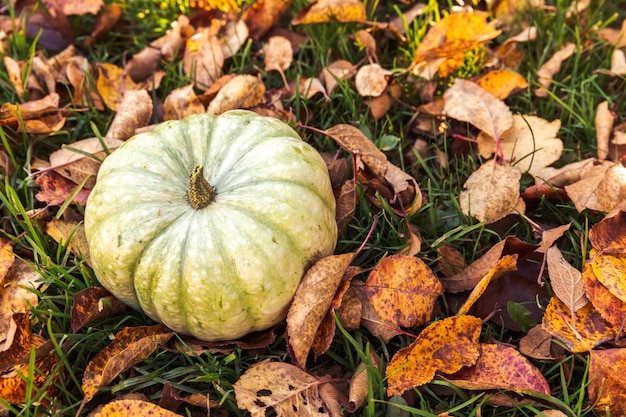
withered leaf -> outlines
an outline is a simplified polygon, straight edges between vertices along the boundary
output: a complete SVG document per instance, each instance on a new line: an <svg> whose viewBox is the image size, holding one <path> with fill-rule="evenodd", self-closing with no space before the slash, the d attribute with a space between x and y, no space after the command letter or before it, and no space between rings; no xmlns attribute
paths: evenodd
<svg viewBox="0 0 626 417"><path fill-rule="evenodd" d="M238 20L236 21L228 21L222 32L223 53L226 60L236 54L245 43L248 38L249 32L248 28L244 20Z"/></svg>
<svg viewBox="0 0 626 417"><path fill-rule="evenodd" d="M617 206L620 202L626 198L626 169L621 162L614 163L607 160L600 163L594 163L585 171L581 172L581 179L577 182L565 186L565 190L579 212L588 209L608 212Z"/></svg>
<svg viewBox="0 0 626 417"><path fill-rule="evenodd" d="M369 353L369 360L366 362L362 361L355 370L349 384L348 404L347 409L348 413L353 413L360 408L367 398L369 386L373 383L368 372L368 367L378 369L380 362L380 358L372 348Z"/></svg>
<svg viewBox="0 0 626 417"><path fill-rule="evenodd" d="M135 135L136 130L148 125L153 111L153 101L148 92L144 89L130 90L125 92L120 103L116 114L106 134L106 139L126 140Z"/></svg>
<svg viewBox="0 0 626 417"><path fill-rule="evenodd" d="M183 61L183 69L185 73L191 77L195 84L200 89L205 90L210 87L217 78L221 75L224 62L223 44L216 36L209 33L209 29L205 28L200 30L187 40Z"/></svg>
<svg viewBox="0 0 626 417"><path fill-rule="evenodd" d="M268 408L273 408L279 416L297 415L302 416L326 416L331 415L326 411L325 404L319 395L320 380L295 366L285 363L272 362L264 361L253 365L233 384L238 408L247 410L253 415L264 416Z"/></svg>
<svg viewBox="0 0 626 417"><path fill-rule="evenodd" d="M44 202L51 206L57 206L63 204L74 192L78 185L59 174L54 171L46 171L37 176L36 183L41 189L35 196L38 201ZM84 206L91 191L83 188L75 194L72 202Z"/></svg>
<svg viewBox="0 0 626 417"><path fill-rule="evenodd" d="M161 417L180 417L180 415L150 402L142 400L126 399L121 400L116 400L98 408L93 415L93 417L103 417L107 416L126 417L144 416Z"/></svg>
<svg viewBox="0 0 626 417"><path fill-rule="evenodd" d="M590 252L591 257L589 264L599 282L603 284L612 294L623 302L626 302L626 255L620 254L611 254L597 253L593 248Z"/></svg>
<svg viewBox="0 0 626 417"><path fill-rule="evenodd" d="M240 108L247 109L259 104L263 102L266 89L261 79L252 75L236 75L225 84L219 91L215 97L210 103L206 112L213 114L220 114L228 110Z"/></svg>
<svg viewBox="0 0 626 417"><path fill-rule="evenodd" d="M390 71L383 68L378 64L369 64L363 66L357 71L355 79L355 85L359 94L364 97L368 96L377 97L383 93L387 87L387 78L391 73Z"/></svg>
<svg viewBox="0 0 626 417"><path fill-rule="evenodd" d="M396 254L383 259L371 272L366 282L366 291L372 305L380 317L384 320L391 323L395 326L411 327L427 323L431 318L436 300L443 292L442 285L431 270L421 259L411 256Z"/></svg>
<svg viewBox="0 0 626 417"><path fill-rule="evenodd" d="M552 246L546 253L548 270L551 286L556 296L573 312L575 312L586 305L589 301L585 295L584 286L582 280L582 274L565 260L560 250L556 246Z"/></svg>
<svg viewBox="0 0 626 417"><path fill-rule="evenodd" d="M0 237L0 284L1 286L10 269L15 261L15 255L12 249L12 243L10 240Z"/></svg>
<svg viewBox="0 0 626 417"><path fill-rule="evenodd" d="M539 97L546 97L549 95L547 89L552 82L553 76L559 72L563 61L570 57L576 50L577 46L573 43L566 43L546 62L537 70L538 82L543 86L535 90L535 94Z"/></svg>
<svg viewBox="0 0 626 417"><path fill-rule="evenodd" d="M536 325L530 329L526 335L520 339L519 346L519 351L524 355L536 359L554 359L552 344L552 335L548 332L540 325Z"/></svg>
<svg viewBox="0 0 626 417"><path fill-rule="evenodd" d="M90 287L76 293L73 297L73 304L70 313L72 331L75 333L86 326L95 321L113 315L118 314L126 310L127 306L117 299L106 289L99 287Z"/></svg>
<svg viewBox="0 0 626 417"><path fill-rule="evenodd" d="M163 104L164 120L179 120L185 117L193 114L204 113L205 109L203 105L193 89L193 84L189 84L189 85L172 90L169 95L165 99Z"/></svg>
<svg viewBox="0 0 626 417"><path fill-rule="evenodd" d="M334 62L333 62L323 69L321 77L324 81L328 95L330 95L337 87L339 82L347 80L353 77L356 73L356 68L352 63L346 60L339 60Z"/></svg>
<svg viewBox="0 0 626 417"><path fill-rule="evenodd" d="M609 103L605 100L596 106L596 113L594 122L596 131L596 143L598 151L598 159L606 159L609 152L609 141L615 118L609 108Z"/></svg>
<svg viewBox="0 0 626 417"><path fill-rule="evenodd" d="M589 359L589 384L587 388L589 400L597 412L602 414L619 415L626 415L626 383L624 380L624 375L626 371L626 350L622 348L612 348L614 349L598 350L591 352Z"/></svg>
<svg viewBox="0 0 626 417"><path fill-rule="evenodd" d="M473 289L480 281L496 264L501 257L504 248L507 241L507 238L492 246L483 256L455 274L449 277L445 277L441 279L443 286L447 292L456 293Z"/></svg>
<svg viewBox="0 0 626 417"><path fill-rule="evenodd" d="M162 56L160 48L156 48L149 45L131 57L131 58L126 64L124 68L126 74L131 77L134 82L139 83L144 81L151 77L157 68Z"/></svg>
<svg viewBox="0 0 626 417"><path fill-rule="evenodd" d="M339 191L336 200L337 204L336 213L336 219L339 231L343 231L352 220L355 214L357 197L355 185L353 180L346 180Z"/></svg>
<svg viewBox="0 0 626 417"><path fill-rule="evenodd" d="M36 292L34 291L42 285L41 275L33 269L21 259L16 258L0 287L0 341L5 340L11 325L13 314L19 312L30 312L30 309L38 304L38 297Z"/></svg>
<svg viewBox="0 0 626 417"><path fill-rule="evenodd" d="M30 323L29 314L25 312L13 314L11 319L13 323L9 327L9 334L5 335L0 335L0 342L2 342L0 353L0 374L2 374L7 370L16 365L24 356L28 355L33 344L33 336Z"/></svg>
<svg viewBox="0 0 626 417"><path fill-rule="evenodd" d="M84 396L82 405L88 403L97 393L99 388L110 383L120 374L147 357L155 351L158 345L165 344L174 334L161 324L153 326L127 327L116 334L115 338L111 344L97 354L95 358L88 364L83 375L82 388Z"/></svg>
<svg viewBox="0 0 626 417"><path fill-rule="evenodd" d="M332 20L336 20L340 22L344 22L361 21L366 20L367 16L364 4L358 0L320 0L312 3L298 12L291 22L294 25L303 24L326 23Z"/></svg>
<svg viewBox="0 0 626 417"><path fill-rule="evenodd" d="M626 212L620 212L614 216L607 218L596 224L590 229L588 238L593 248L600 252L610 254L626 254Z"/></svg>
<svg viewBox="0 0 626 417"><path fill-rule="evenodd" d="M611 324L614 328L619 329L624 325L626 318L626 303L621 300L611 293L608 288L601 284L596 277L590 264L586 263L582 272L582 278L586 295L595 308L600 314L604 320Z"/></svg>
<svg viewBox="0 0 626 417"><path fill-rule="evenodd" d="M482 321L478 318L464 315L447 318L436 322L425 328L411 345L398 351L393 357L386 370L388 381L387 395L400 395L409 389L423 385L431 381L437 371L450 374L455 373L464 367L474 365L480 356L479 343Z"/></svg>
<svg viewBox="0 0 626 417"><path fill-rule="evenodd" d="M258 0L247 9L244 12L242 18L248 26L251 37L256 40L261 39L275 24L280 18L289 8L292 2L291 0Z"/></svg>
<svg viewBox="0 0 626 417"><path fill-rule="evenodd" d="M550 396L550 388L540 370L514 348L500 344L491 344L481 343L479 347L480 355L475 365L462 369L455 374L446 376L447 380L462 388L472 390L513 390L517 392L530 391Z"/></svg>
<svg viewBox="0 0 626 417"><path fill-rule="evenodd" d="M513 71L506 69L500 70L493 70L481 77L477 82L478 85L495 96L497 99L504 100L512 94L517 91L527 88L528 84L525 78Z"/></svg>
<svg viewBox="0 0 626 417"><path fill-rule="evenodd" d="M568 230L571 225L571 221L570 223L553 228L542 231L542 239L538 249L535 251L542 253L546 253L560 237L562 237L564 232Z"/></svg>
<svg viewBox="0 0 626 417"><path fill-rule="evenodd" d="M96 83L97 90L107 107L113 111L117 111L123 99L125 92L138 89L141 87L129 77L125 77L123 69L113 64L107 63L99 63L96 67L98 71L98 77Z"/></svg>
<svg viewBox="0 0 626 417"><path fill-rule="evenodd" d="M325 133L332 138L346 151L352 154L358 155L365 164L371 169L373 173L379 177L384 178L387 170L387 159L384 153L378 149L376 145L354 126L343 124L339 124L326 130Z"/></svg>
<svg viewBox="0 0 626 417"><path fill-rule="evenodd" d="M46 226L46 233L58 243L67 247L73 254L86 260L89 265L89 247L85 233L84 224L74 221L69 221L53 218L55 219L50 220Z"/></svg>
<svg viewBox="0 0 626 417"><path fill-rule="evenodd" d="M361 281L354 281L351 288L359 301L360 311L362 315L361 319L361 323L373 336L378 337L385 342L387 342L397 335L401 334L398 328L393 325L393 323L388 322L381 318L371 304L365 290L365 284Z"/></svg>
<svg viewBox="0 0 626 417"><path fill-rule="evenodd" d="M290 67L293 60L293 51L291 43L288 39L282 36L273 36L267 40L263 47L265 67L266 72L274 70L282 73Z"/></svg>
<svg viewBox="0 0 626 417"><path fill-rule="evenodd" d="M331 255L318 260L306 273L297 290L287 315L287 333L289 337L288 344L295 363L302 368L306 367L307 358L319 326L329 310L342 278L355 254L348 253L339 255Z"/></svg>

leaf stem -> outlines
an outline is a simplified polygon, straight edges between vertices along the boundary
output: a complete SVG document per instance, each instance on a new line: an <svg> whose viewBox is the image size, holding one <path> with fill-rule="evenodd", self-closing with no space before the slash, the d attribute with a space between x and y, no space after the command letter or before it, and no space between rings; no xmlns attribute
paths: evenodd
<svg viewBox="0 0 626 417"><path fill-rule="evenodd" d="M190 205L195 209L201 209L206 207L214 200L216 191L214 187L204 178L202 165L198 165L190 172L187 198Z"/></svg>

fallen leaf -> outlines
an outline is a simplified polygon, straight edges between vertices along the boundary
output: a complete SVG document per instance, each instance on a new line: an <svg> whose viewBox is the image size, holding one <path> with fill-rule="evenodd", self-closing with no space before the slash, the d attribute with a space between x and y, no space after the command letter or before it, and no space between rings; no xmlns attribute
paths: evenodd
<svg viewBox="0 0 626 417"><path fill-rule="evenodd" d="M49 384L51 377L54 373L58 358L54 349L44 349L40 352L36 351L33 362L19 363L0 377L0 398L8 403L21 404L28 402L34 405L41 405L48 406L50 402L49 398L54 398L56 393L57 387L53 384ZM33 345L31 349L37 348Z"/></svg>
<svg viewBox="0 0 626 417"><path fill-rule="evenodd" d="M223 29L222 34L223 53L225 60L235 55L247 41L249 34L248 28L244 20L239 20L235 21L229 21Z"/></svg>
<svg viewBox="0 0 626 417"><path fill-rule="evenodd" d="M115 116L107 132L105 140L113 139L126 140L135 135L137 129L147 126L149 124L153 110L153 101L148 92L143 88L138 90L130 90L125 92L119 105Z"/></svg>
<svg viewBox="0 0 626 417"><path fill-rule="evenodd" d="M591 266L588 262L584 267L582 273L582 278L586 295L595 308L600 314L604 320L611 324L614 329L622 329L626 319L626 304L610 292L609 289L599 282L593 271Z"/></svg>
<svg viewBox="0 0 626 417"><path fill-rule="evenodd" d="M301 416L326 416L330 415L326 408L324 401L319 397L320 380L297 367L286 363L264 361L253 365L233 384L237 405L241 409L246 409L254 416L264 416L268 408L273 408L278 416L296 415Z"/></svg>
<svg viewBox="0 0 626 417"><path fill-rule="evenodd" d="M610 72L614 75L621 76L626 74L626 53L619 49L614 50L612 55L611 62Z"/></svg>
<svg viewBox="0 0 626 417"><path fill-rule="evenodd" d="M198 89L205 90L211 86L214 82L222 73L222 69L224 62L223 44L216 36L211 34L208 28L204 28L196 33L187 40L183 60L183 70L185 74L191 77Z"/></svg>
<svg viewBox="0 0 626 417"><path fill-rule="evenodd" d="M338 195L336 197L336 218L339 230L344 231L353 218L356 210L357 197L356 188L353 180L346 180L339 191Z"/></svg>
<svg viewBox="0 0 626 417"><path fill-rule="evenodd" d="M292 2L291 0L258 0L252 4L249 8L245 10L242 18L249 29L250 37L258 41L268 32L289 8Z"/></svg>
<svg viewBox="0 0 626 417"><path fill-rule="evenodd" d="M361 323L372 335L381 339L386 343L394 337L401 334L397 327L381 318L371 304L365 290L365 284L360 281L352 282L352 286L351 288L360 303L362 317L361 318Z"/></svg>
<svg viewBox="0 0 626 417"><path fill-rule="evenodd" d="M608 212L618 205L622 200L626 199L626 169L621 162L612 163L606 160L605 163L595 164L586 172L581 174L581 179L577 182L564 187L568 195L574 204L577 210L581 212L586 209Z"/></svg>
<svg viewBox="0 0 626 417"><path fill-rule="evenodd" d="M597 33L598 37L606 41L612 45L617 49L621 48L626 47L626 19L622 21L621 29L618 29L607 27L600 29Z"/></svg>
<svg viewBox="0 0 626 417"><path fill-rule="evenodd" d="M120 313L126 310L127 306L117 299L107 290L101 287L90 287L77 292L73 297L73 304L70 312L72 332L76 333L81 329L95 321Z"/></svg>
<svg viewBox="0 0 626 417"><path fill-rule="evenodd" d="M305 369L308 356L317 331L329 309L345 272L353 258L353 253L327 256L315 263L305 274L297 290L287 315L287 322L288 346L295 364Z"/></svg>
<svg viewBox="0 0 626 417"><path fill-rule="evenodd" d="M503 251L508 239L508 238L495 244L484 254L478 259L460 270L455 274L441 279L443 286L447 292L456 293L473 289L480 281L497 263L502 256Z"/></svg>
<svg viewBox="0 0 626 417"><path fill-rule="evenodd" d="M161 50L150 45L149 45L131 57L126 63L124 67L125 74L131 77L136 84L144 81L151 77L155 72L162 57Z"/></svg>
<svg viewBox="0 0 626 417"><path fill-rule="evenodd" d="M381 95L385 90L387 86L387 78L391 73L390 71L383 68L378 64L368 64L360 68L356 74L355 81L355 85L359 94L364 97L368 96L377 97Z"/></svg>
<svg viewBox="0 0 626 417"><path fill-rule="evenodd" d="M596 143L598 155L598 159L602 160L607 158L609 151L609 141L615 118L611 111L609 109L609 103L605 100L596 107L595 123L596 135Z"/></svg>
<svg viewBox="0 0 626 417"><path fill-rule="evenodd" d="M539 246L536 251L540 253L546 253L563 234L565 231L569 230L571 226L571 222L568 224L545 230L542 231L542 238Z"/></svg>
<svg viewBox="0 0 626 417"><path fill-rule="evenodd" d="M431 320L434 307L437 299L443 292L442 285L430 269L421 259L411 256L396 254L385 258L371 271L366 283L366 292L372 305L380 317L387 322L391 323L395 326L411 327L424 324Z"/></svg>
<svg viewBox="0 0 626 417"><path fill-rule="evenodd" d="M526 79L519 74L513 71L506 69L501 70L494 70L489 72L477 80L477 84L498 99L504 100L515 92L527 88L528 86Z"/></svg>
<svg viewBox="0 0 626 417"><path fill-rule="evenodd" d="M83 375L82 388L84 396L81 404L81 408L97 394L100 387L107 385L114 380L117 376L147 357L153 353L159 345L165 344L174 334L161 324L153 326L127 327L117 333L112 343L98 353L88 364Z"/></svg>
<svg viewBox="0 0 626 417"><path fill-rule="evenodd" d="M270 71L274 70L280 72L281 74L290 67L293 60L293 51L291 43L288 39L282 36L273 36L267 40L263 47L265 70Z"/></svg>
<svg viewBox="0 0 626 417"><path fill-rule="evenodd" d="M53 218L46 226L46 233L61 246L65 246L76 256L86 260L89 265L89 247L85 233L84 224L73 221L69 221Z"/></svg>
<svg viewBox="0 0 626 417"><path fill-rule="evenodd" d="M457 248L447 245L437 247L437 252L440 257L439 262L439 267L442 273L448 278L453 276L467 267L464 256ZM441 280L444 284L444 286L448 291L447 279L445 278Z"/></svg>
<svg viewBox="0 0 626 417"><path fill-rule="evenodd" d="M195 93L193 88L193 84L188 85L172 90L165 99L163 104L164 120L179 120L185 117L193 114L204 113L205 109L199 98Z"/></svg>
<svg viewBox="0 0 626 417"><path fill-rule="evenodd" d="M367 16L364 4L359 0L319 0L310 4L298 12L291 22L292 25L323 23L327 23L333 20L344 22L363 21L367 19Z"/></svg>
<svg viewBox="0 0 626 417"><path fill-rule="evenodd" d="M300 77L299 82L296 89L296 83L294 82L289 85L291 91L294 96L304 97L308 100L318 94L322 94L326 100L330 99L322 83L318 78L314 78Z"/></svg>
<svg viewBox="0 0 626 417"><path fill-rule="evenodd" d="M619 212L616 216L606 218L591 227L588 238L593 248L602 253L611 254L626 254L626 212Z"/></svg>
<svg viewBox="0 0 626 417"><path fill-rule="evenodd" d="M457 311L456 315L465 315L485 291L490 282L499 278L508 272L517 270L517 255L504 255L494 266L480 281L472 291L463 305Z"/></svg>
<svg viewBox="0 0 626 417"><path fill-rule="evenodd" d="M15 259L0 287L0 341L5 340L11 325L13 314L23 312L30 312L32 308L38 305L38 298L36 290L43 284L41 275L20 259Z"/></svg>
<svg viewBox="0 0 626 417"><path fill-rule="evenodd" d="M598 413L606 415L626 415L626 383L624 380L624 374L626 371L626 350L622 348L612 348L614 349L597 350L592 352L589 356L589 370L587 391L589 396L589 400L593 407Z"/></svg>
<svg viewBox="0 0 626 417"><path fill-rule="evenodd" d="M471 390L511 390L517 392L532 392L550 396L550 388L540 370L514 348L501 344L493 344L481 343L479 346L480 356L474 365L462 369L452 375L448 375L444 378L461 388Z"/></svg>
<svg viewBox="0 0 626 417"><path fill-rule="evenodd" d="M562 63L576 51L576 45L573 43L567 43L537 70L538 83L543 86L535 90L535 95L539 97L546 97L549 95L547 89L552 82L552 78L560 71Z"/></svg>
<svg viewBox="0 0 626 417"><path fill-rule="evenodd" d="M349 413L353 413L362 406L366 399L367 399L369 388L373 382L368 371L368 368L373 368L377 371L380 364L380 358L372 348L369 353L369 359L366 364L363 360L356 368L351 378L349 383L348 404L345 410Z"/></svg>
<svg viewBox="0 0 626 417"><path fill-rule="evenodd" d="M62 204L73 194L74 195L72 202L85 207L90 190L83 188L75 194L74 193L78 186L77 184L54 171L45 171L38 175L36 179L36 183L40 188L39 192L34 196L39 202L44 202L50 206L58 206Z"/></svg>
<svg viewBox="0 0 626 417"><path fill-rule="evenodd" d="M598 253L593 249L590 253L591 258L588 263L598 281L604 285L612 294L623 302L626 302L626 255L622 254L616 254Z"/></svg>
<svg viewBox="0 0 626 417"><path fill-rule="evenodd" d="M331 95L337 87L339 82L345 81L351 79L356 73L356 68L352 63L346 60L339 60L333 62L323 69L320 78L322 78L326 87L327 94Z"/></svg>
<svg viewBox="0 0 626 417"><path fill-rule="evenodd" d="M125 92L131 90L136 90L141 87L129 77L125 77L123 69L113 64L105 63L100 63L96 65L98 72L96 84L97 91L108 108L114 111L118 111L119 107L122 102Z"/></svg>
<svg viewBox="0 0 626 417"><path fill-rule="evenodd" d="M552 335L548 332L540 325L536 325L529 330L520 340L519 345L519 351L524 355L535 359L544 360L552 360L556 358L553 351Z"/></svg>
<svg viewBox="0 0 626 417"><path fill-rule="evenodd" d="M411 345L398 351L392 358L386 370L388 385L387 392L389 396L402 394L407 390L423 385L431 381L437 371L449 374L455 373L464 367L474 365L480 356L479 346L478 342L481 330L482 322L479 318L464 315L445 318L430 325L423 330Z"/></svg>
<svg viewBox="0 0 626 417"><path fill-rule="evenodd" d="M520 197L520 186L521 172L518 168L497 164L494 160L490 160L473 172L464 184L464 188L459 197L459 203L464 214L489 223L495 222L514 212L515 208Z"/></svg>
<svg viewBox="0 0 626 417"><path fill-rule="evenodd" d="M376 176L384 178L388 167L386 155L378 149L376 145L359 130L353 126L345 124L340 124L329 128L324 132L333 139L346 151L354 155L358 155L363 162L368 166Z"/></svg>
<svg viewBox="0 0 626 417"><path fill-rule="evenodd" d="M444 108L446 115L457 120L469 123L498 141L503 133L511 127L513 123L513 117L511 112L506 104L473 82L457 78L452 86L444 94L445 105Z"/></svg>
<svg viewBox="0 0 626 417"><path fill-rule="evenodd" d="M501 134L499 144L501 153L506 160L523 172L527 172L534 176L538 175L547 166L559 160L563 150L563 142L556 136L562 123L558 119L551 122L535 116L523 115L513 115L513 122L510 128ZM487 158L498 151L498 142L485 132L481 132L477 138L479 151L483 157Z"/></svg>
<svg viewBox="0 0 626 417"><path fill-rule="evenodd" d="M85 42L86 47L94 44L98 38L99 38L110 32L117 23L121 17L123 12L123 9L121 5L117 3L111 3L106 6L104 12L99 15L92 29L91 34Z"/></svg>
<svg viewBox="0 0 626 417"><path fill-rule="evenodd" d="M343 296L341 305L337 310L337 315L340 320L342 325L345 329L352 330L359 328L363 317L363 307L360 300L357 295L357 291L354 286L351 286ZM367 300L367 298L363 290L363 298Z"/></svg>
<svg viewBox="0 0 626 417"><path fill-rule="evenodd" d="M3 374L17 364L23 359L28 356L33 345L33 336L30 323L29 314L24 312L14 314L11 318L12 323L10 324L8 334L4 335L0 335L0 367L0 374Z"/></svg>
<svg viewBox="0 0 626 417"><path fill-rule="evenodd" d="M23 97L24 91L24 86L22 78L22 73L21 68L19 63L8 55L3 55L3 64L4 62L6 72L13 87L18 97Z"/></svg>
<svg viewBox="0 0 626 417"><path fill-rule="evenodd" d="M179 417L180 415L164 408L158 406L148 401L138 400L127 399L123 400L114 400L98 408L93 412L92 417L104 417L108 416L125 417L145 416L160 417Z"/></svg>
<svg viewBox="0 0 626 417"><path fill-rule="evenodd" d="M12 243L10 240L0 237L0 286L2 285L5 278L13 265L15 261L15 255L12 249Z"/></svg>
<svg viewBox="0 0 626 417"><path fill-rule="evenodd" d="M567 349L574 353L578 353L591 351L595 347L604 342L614 339L616 335L615 331L601 316L590 302L573 314L566 305L559 300L556 296L553 296L550 301L546 309L542 322L543 329L547 331L564 344Z"/></svg>
<svg viewBox="0 0 626 417"><path fill-rule="evenodd" d="M259 77L251 75L236 75L225 84L219 91L214 99L210 103L207 109L207 113L216 114L220 114L226 111L234 109L245 109L253 107L263 102L265 91L265 86Z"/></svg>
<svg viewBox="0 0 626 417"><path fill-rule="evenodd" d="M582 279L582 273L567 262L558 247L553 246L546 252L546 257L551 286L556 296L567 306L570 311L575 312L585 306L589 301L586 296Z"/></svg>
<svg viewBox="0 0 626 417"><path fill-rule="evenodd" d="M67 16L74 15L97 14L104 5L104 2L101 0L84 0L80 1L68 0L56 0L62 8L63 13Z"/></svg>

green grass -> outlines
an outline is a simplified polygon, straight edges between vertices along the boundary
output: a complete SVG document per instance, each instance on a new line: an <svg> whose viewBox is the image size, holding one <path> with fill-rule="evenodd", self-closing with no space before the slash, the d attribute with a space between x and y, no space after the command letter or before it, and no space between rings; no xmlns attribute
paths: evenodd
<svg viewBox="0 0 626 417"><path fill-rule="evenodd" d="M461 251L468 263L480 257L496 242L511 234L531 243L539 241L523 217L499 229L463 215L457 200L466 178L484 162L474 153L454 155L451 137L433 137L412 132L410 124L415 108L421 104L412 78L402 73L397 80L403 87L402 102L380 120L370 118L367 100L359 96L352 82L341 82L328 101L319 95L309 99L297 95L282 102L303 123L322 130L344 122L355 125L375 142L387 134L399 138L387 152L388 159L416 177L426 201L414 216L400 217L387 207L377 208L359 189L357 213L338 243L337 253L358 250L375 223L373 234L354 262L367 269L404 246L409 223L418 227L423 241L419 256L439 275L437 248L447 244ZM73 297L78 291L99 284L89 265L45 234L45 222L31 217L32 210L41 209L31 167L34 157L45 159L60 146L105 132L115 114L92 107L80 111L71 104L65 129L52 135L33 135L2 125L0 138L16 169L1 183L1 236L13 241L15 254L41 274L42 286L38 289L39 304L31 309L33 331L48 340L59 357L43 387L22 404L0 403L13 415L74 415L82 402L81 380L84 370L91 359L108 344L115 333L128 326L154 324L140 312L109 317L73 334L69 325ZM594 115L597 104L608 99L622 123L626 112L624 78L611 78L594 71L609 67L612 48L591 34L591 28L620 23L624 16L624 2L596 1L581 18L567 24L565 13L571 2L556 0L553 12L533 9L527 17L538 27L537 41L520 44L527 57L516 70L528 80L531 87L506 101L514 113L535 114L548 120L560 119L565 150L559 165L595 155ZM486 393L465 391L438 379L407 394L405 399L386 397L384 366L398 349L411 343L411 337L397 337L385 344L364 330L345 331L340 322L331 350L317 361L309 371L322 374L338 369L341 376L352 372L364 360L371 382L366 403L355 415L370 416L400 415L433 416L446 412L455 416L534 416L542 410L558 408L570 416L596 416L586 394L588 356L568 353L559 361L534 361L552 388L552 397L538 398L539 404L509 408L489 406ZM188 353L160 350L114 380L84 410L83 415L117 395L138 392L157 402L166 383L170 383L184 395L202 393L221 403L227 415L245 415L236 405L232 385L249 366L266 358L289 361L281 327L277 340L261 353L237 348L231 353ZM164 33L180 12L190 12L188 1L124 1L122 22L117 29L82 51L90 62L106 62L118 64ZM349 38L361 25L338 23L290 27L288 15L281 24L308 38L285 75L289 81L318 76L323 67L340 58L355 63L367 61L366 52ZM589 247L586 238L589 228L601 218L601 213L577 212L571 203L542 201L526 215L533 221L554 226L574 223L560 243L569 261L580 269ZM379 45L381 66L399 72L410 64L414 51L430 25L455 3L430 1L426 13L407 26L407 44L375 34ZM261 74L268 89L284 86L278 72L265 72L259 44L251 41L226 63L226 72ZM537 69L567 41L577 44L578 52L563 64L548 98L537 98L532 92L537 85ZM35 54L53 55L51 51L43 51L20 30L8 34L6 55L26 62L25 80ZM174 89L187 84L180 61L161 64L167 75L153 96L161 100ZM399 2L380 2L370 10L369 19L383 22L408 8ZM489 336L505 343L517 343L522 335L489 322L483 325L482 342ZM17 103L30 97L20 97L13 89L4 65L0 62L0 103ZM432 153L424 157L410 150L416 138L425 140L430 148L447 154L449 165L445 169ZM322 151L337 152L337 145L327 137L300 128L307 141ZM96 18L90 16L70 19L78 42L85 41ZM23 378L31 383L38 371L33 355ZM367 351L373 350L382 358L382 366L373 366ZM82 216L84 209L73 205L66 208L68 215ZM39 405L53 386L52 406ZM441 317L450 315L444 294ZM294 0L293 13L307 3L303 0ZM192 407L181 407L179 413L191 413ZM52 207L49 216L57 215L58 208ZM95 80L89 79L89 88L95 88ZM515 33L513 29L496 42ZM417 335L421 328L407 329Z"/></svg>

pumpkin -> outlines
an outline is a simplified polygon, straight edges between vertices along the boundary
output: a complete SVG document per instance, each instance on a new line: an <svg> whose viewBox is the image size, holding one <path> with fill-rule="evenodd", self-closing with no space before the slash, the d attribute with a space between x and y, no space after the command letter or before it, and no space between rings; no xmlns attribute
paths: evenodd
<svg viewBox="0 0 626 417"><path fill-rule="evenodd" d="M268 328L282 321L306 268L318 259L334 252L337 236L334 198L326 165L317 151L301 139L295 131L283 122L248 111L234 110L219 115L201 114L161 124L152 131L136 135L107 157L102 164L86 205L85 227L93 269L100 283L120 300L177 332L210 341L236 339L250 332Z"/></svg>

